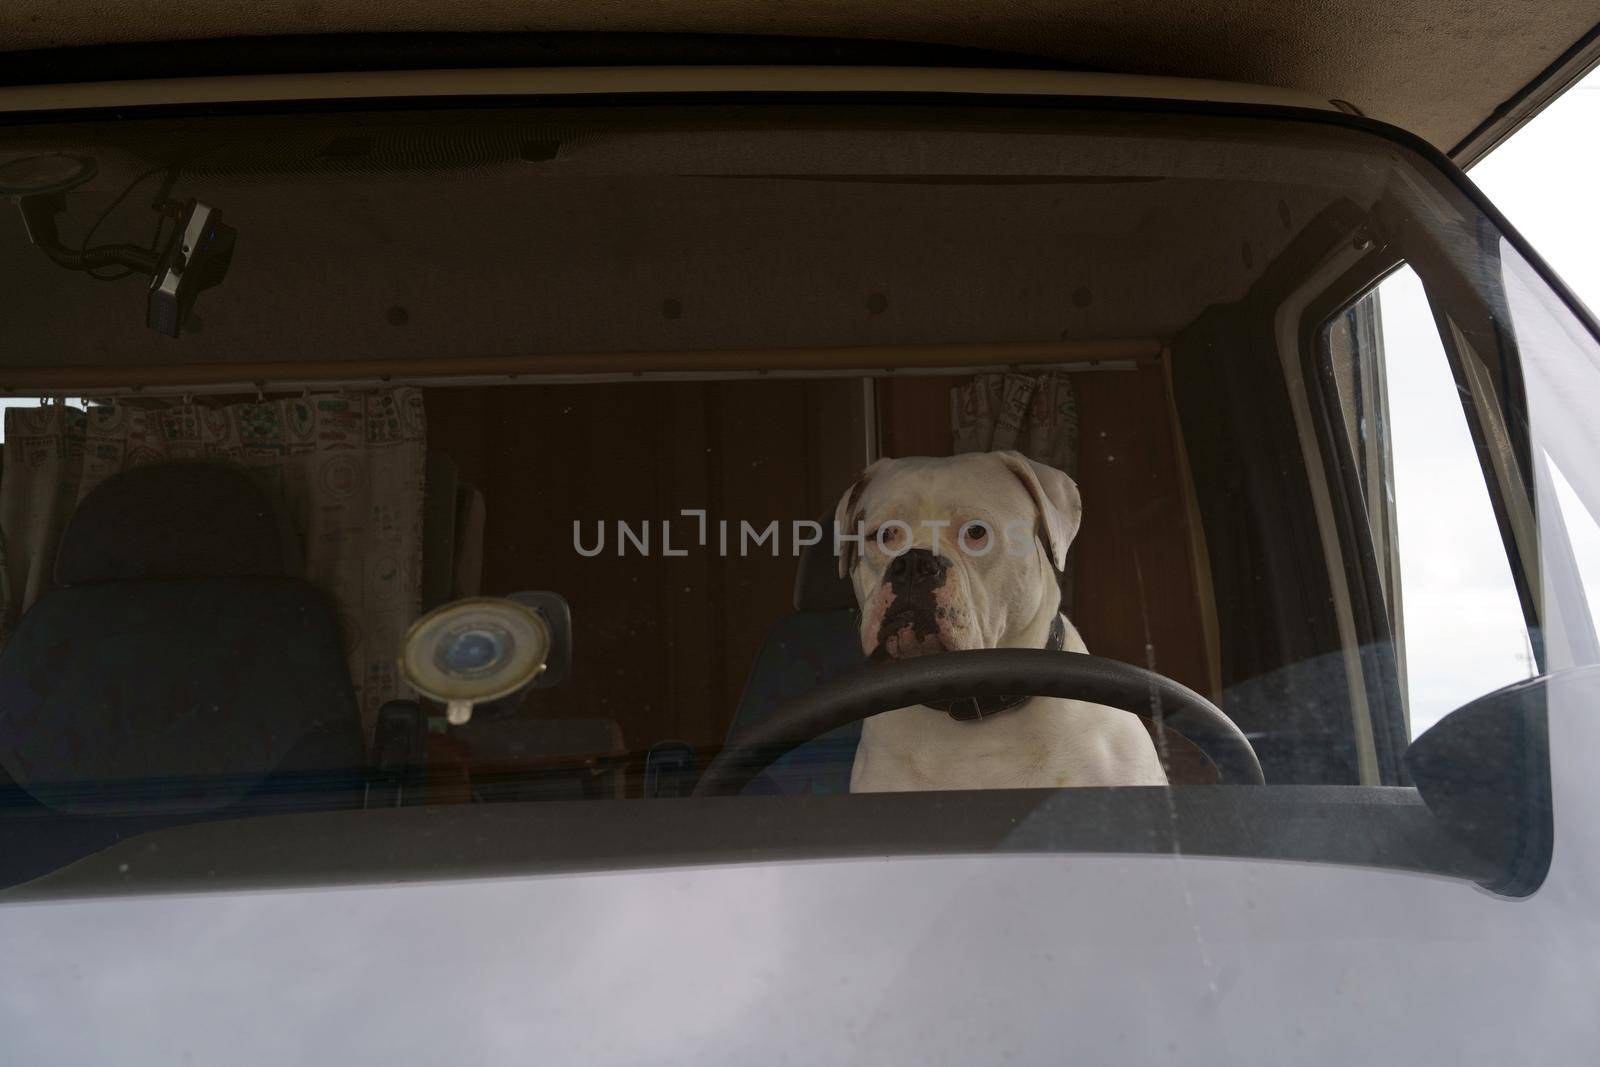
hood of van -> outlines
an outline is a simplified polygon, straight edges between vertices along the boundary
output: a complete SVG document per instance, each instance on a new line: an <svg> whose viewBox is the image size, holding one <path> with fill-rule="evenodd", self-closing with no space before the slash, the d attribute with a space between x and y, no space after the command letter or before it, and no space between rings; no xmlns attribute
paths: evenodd
<svg viewBox="0 0 1600 1067"><path fill-rule="evenodd" d="M0 937L13 964L0 973L0 1021L12 1061L36 1066L129 1060L156 1063L418 1063L865 1062L1330 1062L1580 1062L1597 1037L1590 993L1600 975L1593 909L1578 913L1560 881L1513 905L1453 879L1316 865L1175 857L997 856L773 863L341 889L250 891L18 904L0 908ZM1578 929L1560 918L1589 914Z"/></svg>

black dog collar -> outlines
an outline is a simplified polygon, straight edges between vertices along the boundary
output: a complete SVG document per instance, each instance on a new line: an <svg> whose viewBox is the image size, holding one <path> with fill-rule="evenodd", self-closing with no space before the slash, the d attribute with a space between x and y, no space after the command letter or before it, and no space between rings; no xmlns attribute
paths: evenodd
<svg viewBox="0 0 1600 1067"><path fill-rule="evenodd" d="M963 722L981 720L1016 708L1032 699L1031 695L1014 696L999 695L991 697L971 697L939 702L927 702L926 706L947 713L952 719ZM1062 614L1057 614L1053 620L1045 648L1052 651L1060 651L1064 649L1065 627Z"/></svg>
<svg viewBox="0 0 1600 1067"><path fill-rule="evenodd" d="M991 697L970 697L938 702L927 702L925 706L947 713L953 720L965 722L981 720L1019 707L1032 699L1031 695L1012 696L998 695ZM1064 650L1066 602L1068 593L1064 569L1056 568L1041 530L1036 525L1036 536L1045 548L1047 559L1057 580L1061 596L1058 612L1053 619L1044 649L1052 651Z"/></svg>

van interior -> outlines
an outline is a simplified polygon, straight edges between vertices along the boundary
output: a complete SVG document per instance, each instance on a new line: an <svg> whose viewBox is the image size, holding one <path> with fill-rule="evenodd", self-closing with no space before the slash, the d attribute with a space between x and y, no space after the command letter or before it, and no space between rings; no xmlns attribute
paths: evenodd
<svg viewBox="0 0 1600 1067"><path fill-rule="evenodd" d="M383 803L436 805L679 796L734 732L851 663L853 596L826 543L795 545L794 524L822 521L873 459L1014 448L1066 469L1081 489L1085 516L1069 555L1071 616L1092 652L1172 678L1219 705L1246 735L1272 785L1406 786L1407 725L1375 313L1363 297L1401 262L1420 270L1456 331L1459 367L1515 368L1459 264L1482 259L1460 193L1406 160L1410 149L1337 123L1288 122L1242 109L1203 116L1098 107L599 104L88 120L13 127L0 138L0 166L44 156L92 160L92 177L34 198L69 252L116 244L157 253L200 203L237 234L225 275L184 309L176 338L148 326L149 278L127 268L65 269L44 254L23 217L0 217L0 276L6 277L0 387L9 398L0 496L8 546L0 743L11 807L148 827L228 812L271 775L263 756L140 764L90 754L140 726L104 711L118 669L99 638L61 634L139 603L144 627L183 629L185 662L228 663L227 627L155 612L150 584L304 579L334 601L331 627L351 676L340 704L360 730L360 763L397 771ZM394 675L407 627L447 602L528 590L557 593L570 609L571 672L456 724ZM128 476L199 461L245 471L281 514L287 565L249 502L223 483ZM750 792L846 792L851 740L761 778ZM1175 784L1217 780L1205 754L1175 735L1162 748ZM172 785L175 776L235 773L224 804ZM719 547L717 524L762 530L778 522L777 543ZM1485 440L1505 430L1505 407L1468 407ZM41 638L41 604L80 595ZM6 874L12 883L61 865L55 852ZM310 705L259 689L238 707ZM1513 426L1498 471L1505 486L1519 461ZM46 691L66 676L85 679L65 704ZM186 725L163 719L163 743L183 747Z"/></svg>

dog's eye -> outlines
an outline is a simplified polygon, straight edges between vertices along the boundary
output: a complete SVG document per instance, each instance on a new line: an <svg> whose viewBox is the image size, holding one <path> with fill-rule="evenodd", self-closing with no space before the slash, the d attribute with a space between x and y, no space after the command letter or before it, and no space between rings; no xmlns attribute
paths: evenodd
<svg viewBox="0 0 1600 1067"><path fill-rule="evenodd" d="M901 539L904 530L898 525L885 525L877 530L874 536L880 545L885 548L893 548Z"/></svg>
<svg viewBox="0 0 1600 1067"><path fill-rule="evenodd" d="M974 520L962 527L960 534L962 544L967 547L980 548L986 544L990 533L989 529L986 524Z"/></svg>

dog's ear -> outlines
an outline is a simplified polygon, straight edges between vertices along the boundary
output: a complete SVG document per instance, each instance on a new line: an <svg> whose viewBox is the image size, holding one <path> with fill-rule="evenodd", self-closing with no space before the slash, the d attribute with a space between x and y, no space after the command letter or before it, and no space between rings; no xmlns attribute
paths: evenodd
<svg viewBox="0 0 1600 1067"><path fill-rule="evenodd" d="M879 459L868 466L840 498L834 512L835 530L853 535L857 532L856 527L860 520L858 504L871 478L889 460ZM838 547L837 558L838 576L843 578L848 576L853 566L858 543L853 541L834 541Z"/></svg>
<svg viewBox="0 0 1600 1067"><path fill-rule="evenodd" d="M1063 471L1030 459L1015 450L996 453L1029 492L1041 520L1046 539L1045 547L1058 571L1065 568L1067 551L1081 524L1082 510L1081 497L1076 483Z"/></svg>

